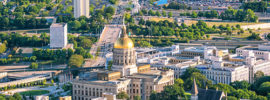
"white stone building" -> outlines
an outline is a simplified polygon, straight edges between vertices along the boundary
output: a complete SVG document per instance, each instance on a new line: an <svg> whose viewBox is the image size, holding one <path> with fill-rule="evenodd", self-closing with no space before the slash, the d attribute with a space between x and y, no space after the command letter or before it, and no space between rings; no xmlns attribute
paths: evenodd
<svg viewBox="0 0 270 100"><path fill-rule="evenodd" d="M237 56L240 56L244 58L244 61L249 68L250 73L249 78L250 78L249 81L251 83L253 83L255 79L254 78L254 74L259 71L263 72L265 76L266 75L270 75L270 43L265 43L267 44L262 44L255 47L253 46L246 46L239 48L236 49L236 52Z"/></svg>
<svg viewBox="0 0 270 100"><path fill-rule="evenodd" d="M195 67L196 65L201 64L200 57L198 56L199 57L195 57L192 59L183 58L175 57L171 57L155 58L151 59L147 62L153 67L156 67L162 69L162 68L166 68L169 69L174 70L174 78L180 78L181 75L183 75L187 68L191 67Z"/></svg>
<svg viewBox="0 0 270 100"><path fill-rule="evenodd" d="M74 6L74 16L75 18L79 18L80 16L84 16L88 18L89 18L89 5L90 7L89 1L91 0L73 0Z"/></svg>
<svg viewBox="0 0 270 100"><path fill-rule="evenodd" d="M53 23L50 27L50 48L62 48L66 47L68 43L67 36L67 24L59 23Z"/></svg>
<svg viewBox="0 0 270 100"><path fill-rule="evenodd" d="M232 82L237 81L241 81L243 80L248 81L249 79L249 68L244 65L240 65L228 63L226 64L222 63L221 66L218 67L210 64L211 65L200 65L195 67L200 70L208 79L212 80L214 84L221 83L226 84L230 84Z"/></svg>
<svg viewBox="0 0 270 100"><path fill-rule="evenodd" d="M35 99L36 100L49 100L49 96L41 95L40 96L36 96Z"/></svg>

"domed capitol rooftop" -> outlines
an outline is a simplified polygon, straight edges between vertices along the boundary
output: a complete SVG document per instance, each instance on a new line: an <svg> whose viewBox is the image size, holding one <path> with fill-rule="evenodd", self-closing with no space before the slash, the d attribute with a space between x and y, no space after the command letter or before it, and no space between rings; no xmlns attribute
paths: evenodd
<svg viewBox="0 0 270 100"><path fill-rule="evenodd" d="M126 33L126 29L124 25L123 27L123 31L122 32L124 33L122 33L120 38L114 43L114 48L119 49L127 49L134 48L134 44L132 40L130 39Z"/></svg>

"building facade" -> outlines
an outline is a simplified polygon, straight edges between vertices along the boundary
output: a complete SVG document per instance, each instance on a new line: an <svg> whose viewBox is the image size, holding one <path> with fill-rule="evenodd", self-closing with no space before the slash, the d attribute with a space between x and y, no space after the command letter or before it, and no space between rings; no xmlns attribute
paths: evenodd
<svg viewBox="0 0 270 100"><path fill-rule="evenodd" d="M143 100L148 100L152 91L161 92L164 86L170 85L174 84L174 70L164 69L150 68L149 64L136 65L136 53L134 49L134 45L132 41L126 34L125 27L123 27L123 31L121 36L114 45L113 56L113 63L111 72L107 70L101 71L101 70L89 72L88 75L85 72L80 78L73 81L73 100L88 100L99 97L104 97L105 94L114 94L116 95L121 92L124 92L128 94L131 100L135 99L135 96L139 96Z"/></svg>
<svg viewBox="0 0 270 100"><path fill-rule="evenodd" d="M74 16L75 18L79 18L80 16L84 16L88 18L89 18L89 5L90 7L89 1L91 0L73 0L74 4Z"/></svg>
<svg viewBox="0 0 270 100"><path fill-rule="evenodd" d="M265 76L266 75L270 75L270 42L268 43L263 44L256 46L247 46L241 47L236 49L236 53L238 57L239 56L243 57L245 63L249 68L249 82L252 83L255 81L255 73L259 71L263 72Z"/></svg>
<svg viewBox="0 0 270 100"><path fill-rule="evenodd" d="M50 48L62 48L66 47L68 43L67 36L67 24L59 23L53 23L50 27Z"/></svg>
<svg viewBox="0 0 270 100"><path fill-rule="evenodd" d="M243 65L241 66L235 65L231 65L233 66L222 66L218 67L204 66L197 66L197 67L208 79L213 81L214 84L222 83L225 84L230 84L231 82L238 81L249 81L249 68Z"/></svg>

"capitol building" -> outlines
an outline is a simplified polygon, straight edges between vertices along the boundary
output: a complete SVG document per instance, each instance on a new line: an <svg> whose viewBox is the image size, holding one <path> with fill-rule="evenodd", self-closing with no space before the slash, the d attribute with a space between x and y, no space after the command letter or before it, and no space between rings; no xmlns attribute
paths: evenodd
<svg viewBox="0 0 270 100"><path fill-rule="evenodd" d="M141 98L141 100L149 100L150 96L153 91L157 92L161 92L164 86L170 85L174 84L174 71L169 69L163 69L151 68L149 64L138 64L136 61L136 53L133 42L126 33L125 25L122 30L122 33L119 39L114 43L113 54L113 64L110 70L95 70L90 72L86 72L80 77L73 81L73 87L72 94L73 100L93 100L96 98L107 98L107 100L113 100L118 93L124 92L130 96L128 97L132 100L137 96Z"/></svg>

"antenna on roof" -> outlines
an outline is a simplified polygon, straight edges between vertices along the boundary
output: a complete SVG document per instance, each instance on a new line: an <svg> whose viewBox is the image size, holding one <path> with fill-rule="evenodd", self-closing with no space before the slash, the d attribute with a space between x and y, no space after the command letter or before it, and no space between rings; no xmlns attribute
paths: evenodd
<svg viewBox="0 0 270 100"><path fill-rule="evenodd" d="M125 26L125 13L124 11L122 22L123 20L123 26Z"/></svg>

